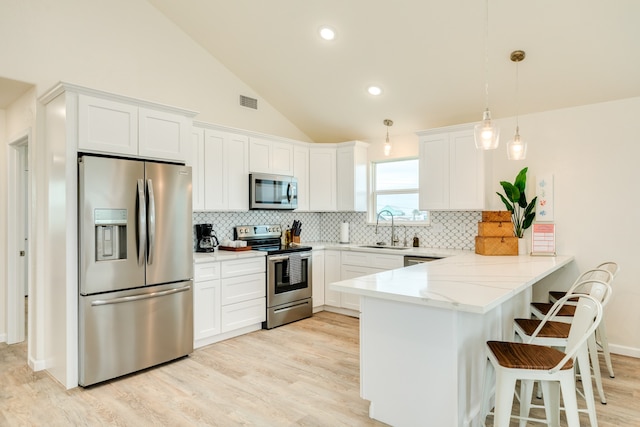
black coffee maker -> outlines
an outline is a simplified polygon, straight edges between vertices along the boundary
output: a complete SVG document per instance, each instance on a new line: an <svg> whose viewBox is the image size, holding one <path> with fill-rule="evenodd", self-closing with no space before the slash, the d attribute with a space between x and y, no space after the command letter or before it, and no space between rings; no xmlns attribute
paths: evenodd
<svg viewBox="0 0 640 427"><path fill-rule="evenodd" d="M213 228L212 224L195 224L196 236L196 252L213 252L214 250L219 244L217 237Z"/></svg>

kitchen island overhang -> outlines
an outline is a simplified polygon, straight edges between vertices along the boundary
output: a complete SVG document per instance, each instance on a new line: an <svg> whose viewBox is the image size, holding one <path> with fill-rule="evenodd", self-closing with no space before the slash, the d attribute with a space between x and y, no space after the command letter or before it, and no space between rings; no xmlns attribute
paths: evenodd
<svg viewBox="0 0 640 427"><path fill-rule="evenodd" d="M572 256L539 257L527 256L508 256L490 257L468 254L330 284L332 290L361 295L360 345L361 349L361 397L370 401L370 417L392 425L405 426L420 425L463 426L478 424L485 362L485 341L492 339L513 339L513 318L526 316L533 284L574 261Z"/></svg>

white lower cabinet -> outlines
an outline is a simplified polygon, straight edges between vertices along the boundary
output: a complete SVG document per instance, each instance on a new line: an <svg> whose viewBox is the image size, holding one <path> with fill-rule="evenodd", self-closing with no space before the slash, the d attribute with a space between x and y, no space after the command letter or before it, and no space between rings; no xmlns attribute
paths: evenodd
<svg viewBox="0 0 640 427"><path fill-rule="evenodd" d="M200 347L247 332L261 328L261 324L266 320L266 266L264 257L256 257L225 261L195 264L194 271L194 348Z"/></svg>
<svg viewBox="0 0 640 427"><path fill-rule="evenodd" d="M220 315L221 280L220 279L220 262L209 262L211 263L195 264L194 269L194 347L204 346L203 342L221 332Z"/></svg>
<svg viewBox="0 0 640 427"><path fill-rule="evenodd" d="M325 288L325 306L341 307L341 292L331 290L329 287L330 284L341 280L340 269L341 252L336 250L325 250L325 257L324 280Z"/></svg>
<svg viewBox="0 0 640 427"><path fill-rule="evenodd" d="M404 265L404 257L400 255L377 254L369 252L345 251L325 251L325 305L360 312L360 296L334 291L329 288L329 284L342 280L347 280L396 268L402 268Z"/></svg>
<svg viewBox="0 0 640 427"><path fill-rule="evenodd" d="M313 308L322 307L325 303L325 289L324 285L325 281L325 250L318 250L314 249L312 252L312 294Z"/></svg>

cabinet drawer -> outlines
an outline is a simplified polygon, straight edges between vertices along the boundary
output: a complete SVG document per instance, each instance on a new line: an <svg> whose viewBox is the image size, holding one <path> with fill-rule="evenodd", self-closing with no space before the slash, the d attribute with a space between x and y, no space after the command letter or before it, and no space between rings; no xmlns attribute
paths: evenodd
<svg viewBox="0 0 640 427"><path fill-rule="evenodd" d="M388 270L392 269L401 268L404 266L404 256L400 255L393 255L375 254L371 256L370 262L371 260L370 266L377 269Z"/></svg>
<svg viewBox="0 0 640 427"><path fill-rule="evenodd" d="M346 251L342 253L341 265L346 265L368 267L385 270L403 267L404 262L402 255L376 254L368 252L356 252Z"/></svg>
<svg viewBox="0 0 640 427"><path fill-rule="evenodd" d="M264 257L258 257L254 258L249 258L230 261L224 261L221 266L221 272L222 278L225 278L262 272L266 272L266 262Z"/></svg>
<svg viewBox="0 0 640 427"><path fill-rule="evenodd" d="M266 275L263 273L257 273L255 274L222 279L222 294L221 301L222 305L226 305L266 296Z"/></svg>
<svg viewBox="0 0 640 427"><path fill-rule="evenodd" d="M220 278L220 262L209 262L211 263L194 264L194 280L196 281L211 280Z"/></svg>
<svg viewBox="0 0 640 427"><path fill-rule="evenodd" d="M364 266L369 266L369 253L363 252L356 252L346 251L341 253L341 264L351 265Z"/></svg>
<svg viewBox="0 0 640 427"><path fill-rule="evenodd" d="M266 298L259 298L257 299L243 302L222 307L222 321L221 323L222 333L263 322L266 320Z"/></svg>

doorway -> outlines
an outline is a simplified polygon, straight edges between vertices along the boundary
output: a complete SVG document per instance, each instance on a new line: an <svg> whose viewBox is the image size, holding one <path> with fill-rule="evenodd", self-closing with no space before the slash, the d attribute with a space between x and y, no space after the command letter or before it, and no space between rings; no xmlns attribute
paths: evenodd
<svg viewBox="0 0 640 427"><path fill-rule="evenodd" d="M26 301L28 297L30 287L29 248L30 224L30 194L29 149L30 131L28 130L23 134L9 143L7 163L8 201L7 218L8 222L7 237L8 244L7 263L8 282L7 297L7 343L12 344L24 341L27 328Z"/></svg>

